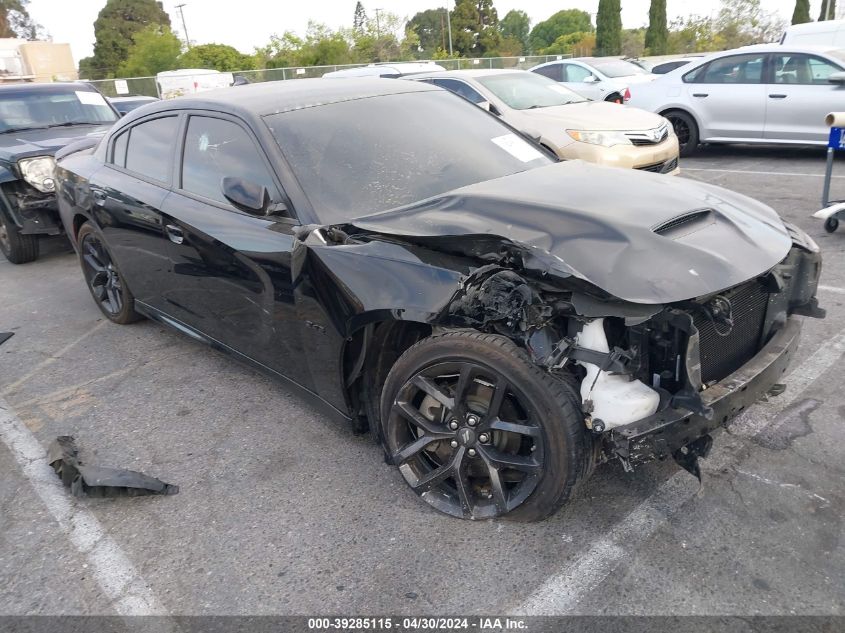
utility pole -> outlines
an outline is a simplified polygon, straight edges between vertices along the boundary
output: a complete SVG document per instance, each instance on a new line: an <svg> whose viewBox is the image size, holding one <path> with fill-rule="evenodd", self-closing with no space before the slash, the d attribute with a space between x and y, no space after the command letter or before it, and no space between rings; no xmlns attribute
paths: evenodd
<svg viewBox="0 0 845 633"><path fill-rule="evenodd" d="M451 27L451 23L450 14L448 9L444 9L447 19L448 34L449 44L449 52L450 58L453 54L452 36Z"/></svg>
<svg viewBox="0 0 845 633"><path fill-rule="evenodd" d="M380 12L384 9L380 8L375 8L374 11L376 16L377 30L377 39L381 38L380 37Z"/></svg>
<svg viewBox="0 0 845 633"><path fill-rule="evenodd" d="M183 7L187 5L184 3L175 6L175 8L179 10L180 15L186 40L186 44L189 50L191 47L191 45L187 29L183 11Z"/></svg>

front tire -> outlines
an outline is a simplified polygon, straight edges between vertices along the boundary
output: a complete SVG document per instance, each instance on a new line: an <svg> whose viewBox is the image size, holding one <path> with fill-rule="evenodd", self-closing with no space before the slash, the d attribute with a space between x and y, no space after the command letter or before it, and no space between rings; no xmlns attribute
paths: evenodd
<svg viewBox="0 0 845 633"><path fill-rule="evenodd" d="M571 384L538 368L522 349L503 336L470 332L453 332L429 337L410 347L397 361L387 376L381 400L382 437L389 457L416 494L440 511L456 517L475 519L501 517L534 522L552 514L569 499L591 470L592 442L584 424L579 396Z"/></svg>
<svg viewBox="0 0 845 633"><path fill-rule="evenodd" d="M134 309L134 297L123 279L117 266L113 259L102 235L91 223L87 222L80 227L77 237L80 264L89 290L99 309L111 321L118 324L129 324L142 318Z"/></svg>
<svg viewBox="0 0 845 633"><path fill-rule="evenodd" d="M697 124L691 115L681 111L675 110L662 114L672 125L678 139L680 155L682 157L687 157L695 153L699 144L699 132Z"/></svg>
<svg viewBox="0 0 845 633"><path fill-rule="evenodd" d="M0 211L0 250L10 263L15 264L22 264L32 262L38 258L39 250L39 243L37 235L31 235L21 234L19 228L6 218L7 217Z"/></svg>
<svg viewBox="0 0 845 633"><path fill-rule="evenodd" d="M826 232L830 233L834 233L838 228L839 224L839 219L830 217L826 219L824 224L824 228Z"/></svg>

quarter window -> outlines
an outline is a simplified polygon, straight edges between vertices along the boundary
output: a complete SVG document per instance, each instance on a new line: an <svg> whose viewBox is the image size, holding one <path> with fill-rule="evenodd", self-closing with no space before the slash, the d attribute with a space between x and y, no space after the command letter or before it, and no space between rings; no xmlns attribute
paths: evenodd
<svg viewBox="0 0 845 633"><path fill-rule="evenodd" d="M690 83L721 84L758 84L762 83L765 54L755 55L737 55L724 57L713 61L691 72L684 76L684 81Z"/></svg>
<svg viewBox="0 0 845 633"><path fill-rule="evenodd" d="M181 187L184 191L229 205L222 192L222 180L226 177L237 177L266 187L271 199L276 202L280 202L280 197L261 156L253 141L243 128L228 120L202 116L191 116L189 120L182 163Z"/></svg>
<svg viewBox="0 0 845 633"><path fill-rule="evenodd" d="M164 183L169 181L172 150L178 127L178 117L172 116L150 120L130 128L126 151L125 168L136 173ZM117 151L118 141L114 147Z"/></svg>
<svg viewBox="0 0 845 633"><path fill-rule="evenodd" d="M534 69L534 72L559 82L563 81L563 68L562 64L553 64L544 66Z"/></svg>
<svg viewBox="0 0 845 633"><path fill-rule="evenodd" d="M487 100L479 93L467 84L461 81L450 79L437 79L433 81L435 84L463 97L473 103L478 104Z"/></svg>
<svg viewBox="0 0 845 633"><path fill-rule="evenodd" d="M114 142L113 149L112 162L116 165L122 167L126 167L126 155L129 136L129 132L126 131L117 136Z"/></svg>

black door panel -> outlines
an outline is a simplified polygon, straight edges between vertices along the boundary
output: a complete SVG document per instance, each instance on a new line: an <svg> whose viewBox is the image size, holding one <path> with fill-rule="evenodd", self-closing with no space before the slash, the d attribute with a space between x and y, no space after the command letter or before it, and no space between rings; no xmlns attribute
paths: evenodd
<svg viewBox="0 0 845 633"><path fill-rule="evenodd" d="M170 253L173 271L163 295L167 312L206 335L283 374L307 387L311 387L305 363L296 362L302 351L292 285L291 254L294 244L291 224L238 213L174 192L167 200L163 209L170 238L167 242ZM172 238L178 231L179 239Z"/></svg>

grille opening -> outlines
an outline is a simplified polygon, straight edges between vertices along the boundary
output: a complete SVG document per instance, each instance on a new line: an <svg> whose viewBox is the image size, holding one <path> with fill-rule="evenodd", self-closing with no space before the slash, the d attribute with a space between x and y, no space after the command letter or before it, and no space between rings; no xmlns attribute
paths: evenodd
<svg viewBox="0 0 845 633"><path fill-rule="evenodd" d="M759 350L768 302L769 296L762 284L755 280L742 285L725 294L731 302L733 317L733 329L725 336L719 336L713 321L700 311L695 314L694 323L699 332L702 381L706 384L723 379L749 361Z"/></svg>

